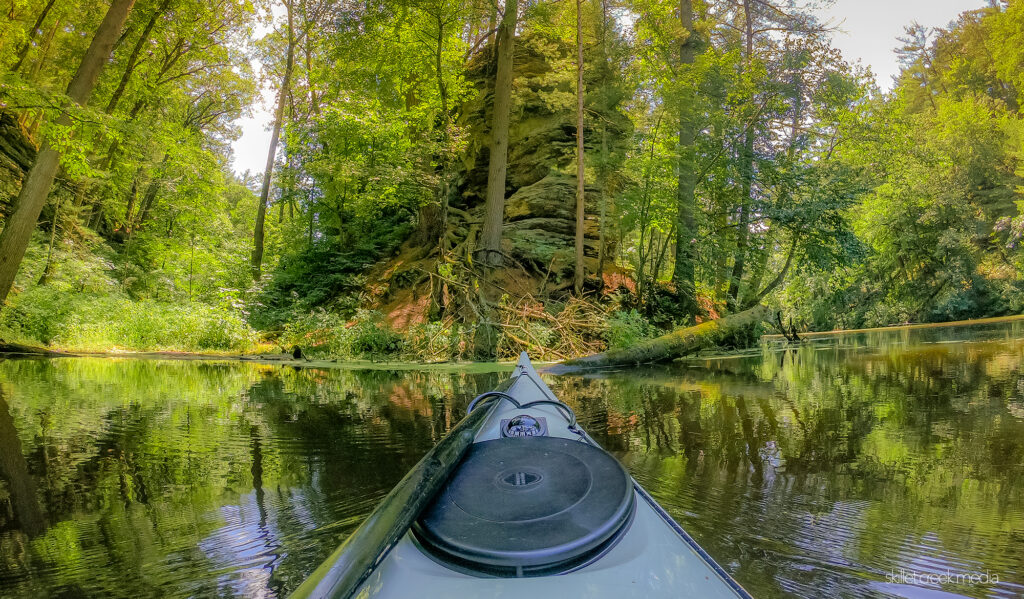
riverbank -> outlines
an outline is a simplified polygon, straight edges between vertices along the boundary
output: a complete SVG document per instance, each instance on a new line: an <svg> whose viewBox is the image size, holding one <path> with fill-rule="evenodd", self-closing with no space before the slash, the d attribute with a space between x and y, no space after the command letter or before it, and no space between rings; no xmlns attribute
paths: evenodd
<svg viewBox="0 0 1024 599"><path fill-rule="evenodd" d="M500 372L513 369L515 361L475 362L464 361L427 363L404 361L387 361L296 358L289 354L249 354L205 352L153 351L67 351L17 344L0 343L0 360L7 358L73 358L77 357L127 359L242 362L303 368L347 368L364 370L421 371L439 372L454 371L474 373ZM540 366L546 363L537 361Z"/></svg>
<svg viewBox="0 0 1024 599"><path fill-rule="evenodd" d="M852 329L838 329L827 331L821 331L799 332L799 337L819 338L836 334L847 334L870 333L888 331L924 329L957 326L967 326L1024 320L1024 314L1004 316L931 323L901 324L879 327ZM766 334L761 337L762 341L786 340L782 334Z"/></svg>
<svg viewBox="0 0 1024 599"><path fill-rule="evenodd" d="M450 360L426 362L413 359L382 360L322 357L296 357L292 354L267 351L281 346L265 343L257 344L252 352L185 351L163 350L80 350L4 342L0 341L0 359L7 357L94 357L118 359L152 359L156 360L248 362L305 368L342 368L403 371L415 370L428 371L498 372L511 369L515 360L482 361ZM819 331L800 333L802 339L821 339L839 334L846 335L869 333L906 331L964 326L974 326L1024 321L1023 315L962 320L942 323L929 323L845 330ZM755 355L758 351L756 346L748 349L715 350L706 348L682 359L699 360L720 357L738 357ZM778 334L763 334L758 338L762 343L786 341L785 336ZM555 360L534 360L537 367L546 367L558 364ZM559 373L557 368L551 372Z"/></svg>

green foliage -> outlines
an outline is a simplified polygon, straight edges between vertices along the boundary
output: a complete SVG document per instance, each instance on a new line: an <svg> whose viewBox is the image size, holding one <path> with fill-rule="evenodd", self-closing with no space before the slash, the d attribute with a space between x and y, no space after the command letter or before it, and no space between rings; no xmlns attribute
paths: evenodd
<svg viewBox="0 0 1024 599"><path fill-rule="evenodd" d="M318 358L348 356L349 338L347 331L347 321L339 315L322 309L317 309L303 315L296 316L285 325L280 337L280 345L290 347L296 345L302 348L305 355Z"/></svg>
<svg viewBox="0 0 1024 599"><path fill-rule="evenodd" d="M336 241L324 240L284 256L265 284L251 303L251 322L259 329L274 329L294 318L299 318L313 310L323 307L350 318L359 306L359 295L366 283L364 273L372 265L383 257L391 254L408 234L410 228L401 215L392 215L391 219L384 217L366 223L361 233L345 248Z"/></svg>
<svg viewBox="0 0 1024 599"><path fill-rule="evenodd" d="M466 343L464 336L466 332L464 328L455 323L440 321L416 324L408 329L403 346L405 356L424 362L440 362L456 360L462 357Z"/></svg>
<svg viewBox="0 0 1024 599"><path fill-rule="evenodd" d="M17 281L22 291L12 296L0 314L0 338L9 341L71 349L104 351L113 349L203 351L247 351L256 344L256 332L245 322L237 294L226 288L201 293L197 283L194 295L207 301L190 302L187 287L178 287L166 268L143 273L137 264L94 236L79 240L65 239L49 251L46 235L37 234L29 248ZM44 284L38 283L48 261L53 263Z"/></svg>
<svg viewBox="0 0 1024 599"><path fill-rule="evenodd" d="M607 322L607 330L605 335L609 349L616 349L629 347L647 339L653 338L661 334L661 330L654 326L635 309L631 309L627 311L623 310L613 312Z"/></svg>
<svg viewBox="0 0 1024 599"><path fill-rule="evenodd" d="M46 141L61 152L62 171L43 215L45 234L34 239L18 275L19 293L0 315L10 336L74 348L193 349L239 350L253 344L254 332L242 319L242 292L248 284L241 264L248 252L245 232L251 227L252 193L228 171L227 146L238 133L234 122L251 104L256 88L239 34L246 31L255 16L253 4L245 0L211 4L189 0L137 2L110 61L105 65L88 106L69 105L63 93L103 14L77 2L58 2L46 10L47 0L25 0L12 7L10 27L22 33L2 38L4 74L0 86L0 107L13 114L36 143ZM37 17L45 16L29 46L23 46ZM26 47L25 59L16 65L15 48ZM58 115L70 116L70 126L59 123Z"/></svg>
<svg viewBox="0 0 1024 599"><path fill-rule="evenodd" d="M316 182L320 197L319 229L332 238L349 239L354 233L384 214L405 214L410 217L420 205L431 198L430 189L423 180L421 167L417 164L425 148L416 148L407 133L409 115L401 111L389 111L380 106L357 104L333 106L324 110L311 125L310 135L319 141L320 149L306 158L304 166Z"/></svg>
<svg viewBox="0 0 1024 599"><path fill-rule="evenodd" d="M256 344L256 333L244 321L239 314L228 309L198 304L174 304L149 300L135 300L120 294L85 292L68 294L53 287L41 286L19 294L15 302L7 306L0 317L0 336L7 340L39 345L52 345L66 349L103 351L116 350L241 351L250 350Z"/></svg>
<svg viewBox="0 0 1024 599"><path fill-rule="evenodd" d="M445 249L470 247L479 230L479 186L490 141L491 5L457 0L347 4L333 0L285 1L293 25L286 27L280 5L189 0L139 0L87 106L69 106L63 93L102 16L79 1L15 0L0 27L0 106L20 137L60 149L62 172L25 260L13 304L0 315L11 338L84 346L170 347L240 347L251 341L251 326L331 357L463 356L476 314L470 307L397 335L365 308L384 302L367 276L373 266L398 255L446 264ZM692 34L680 20L679 3L632 0L621 4L581 4L587 201L586 228L600 227L608 270L635 282L633 297L612 300L593 311L630 307L610 319L607 341L620 345L689 321L692 316L671 279L679 249L693 247L693 284L708 315L766 302L815 329L1004 314L1022 310L1024 254L1024 125L1021 117L1024 7L1011 2L966 12L946 29L909 28L899 51L904 68L894 92L882 95L866 72L844 62L810 6L766 0L750 5L694 0ZM524 5L517 50L513 131L537 130L539 114L562 118L575 111L576 4L559 2ZM519 195L529 214L520 214L510 248L533 273L544 271L545 298L508 298L505 311L527 299L562 301L567 230L548 230L564 219L574 192L564 142L544 139L514 149L509 189L525 168L550 184ZM268 81L283 81L289 46L293 55L280 139L269 196L263 280L252 281L248 267L259 177L232 175L229 146L260 89L248 59L258 57ZM502 333L503 352L526 345L552 357L601 343L599 335L536 317ZM391 289L424 286L417 273L436 269L403 266ZM8 205L20 182L13 173L0 188ZM564 141L576 134L572 118L551 134ZM259 23L273 25L261 40L249 40ZM679 53L683 41L694 54L691 62Z"/></svg>
<svg viewBox="0 0 1024 599"><path fill-rule="evenodd" d="M839 135L847 141L835 147L835 161L854 176L853 184L865 191L846 212L856 237L835 270L814 274L801 265L799 276L778 299L780 305L814 328L877 326L906 322L940 321L1018 313L1021 308L1020 257L1018 247L1020 175L1021 117L1013 77L1001 66L1024 58L1007 23L1019 21L1019 9L986 9L967 12L948 29L909 28L901 52L905 66L899 85L891 95L857 103L849 117L840 121Z"/></svg>
<svg viewBox="0 0 1024 599"><path fill-rule="evenodd" d="M392 329L379 312L367 310L358 310L350 321L337 314L319 308L286 324L279 341L285 346L299 345L308 356L321 358L378 360L397 357L402 351L405 343L402 335Z"/></svg>
<svg viewBox="0 0 1024 599"><path fill-rule="evenodd" d="M359 310L350 329L350 351L355 355L376 359L399 355L402 349L403 341L402 336L391 328L379 312L364 310Z"/></svg>

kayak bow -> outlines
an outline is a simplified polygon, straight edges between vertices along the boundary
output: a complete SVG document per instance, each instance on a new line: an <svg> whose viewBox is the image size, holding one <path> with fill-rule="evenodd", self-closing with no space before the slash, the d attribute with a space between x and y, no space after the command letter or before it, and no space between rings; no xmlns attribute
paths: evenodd
<svg viewBox="0 0 1024 599"><path fill-rule="evenodd" d="M524 351L511 378L495 390L481 395L470 405L467 416L406 475L358 529L292 594L292 598L385 598L428 597L469 599L536 594L569 597L669 597L750 598L749 594L721 568L607 452L577 426L572 409L559 401L537 374Z"/></svg>

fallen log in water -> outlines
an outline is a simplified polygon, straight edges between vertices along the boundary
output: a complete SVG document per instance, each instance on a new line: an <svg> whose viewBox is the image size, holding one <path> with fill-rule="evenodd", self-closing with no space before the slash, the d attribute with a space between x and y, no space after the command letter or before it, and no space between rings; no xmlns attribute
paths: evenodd
<svg viewBox="0 0 1024 599"><path fill-rule="evenodd" d="M747 310L689 327L680 328L659 337L642 342L627 348L613 350L563 362L545 370L551 374L560 374L620 366L627 366L666 361L693 354L701 350L719 345L728 338L758 324L768 318L770 314L769 309L761 304Z"/></svg>

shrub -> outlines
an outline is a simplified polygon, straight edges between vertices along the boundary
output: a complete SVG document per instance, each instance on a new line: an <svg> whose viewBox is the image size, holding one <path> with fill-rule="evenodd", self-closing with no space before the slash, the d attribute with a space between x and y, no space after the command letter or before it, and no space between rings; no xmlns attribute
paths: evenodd
<svg viewBox="0 0 1024 599"><path fill-rule="evenodd" d="M610 349L628 347L646 339L653 338L659 334L659 329L648 321L635 309L614 312L609 319L606 337Z"/></svg>
<svg viewBox="0 0 1024 599"><path fill-rule="evenodd" d="M408 237L409 229L406 215L396 213L374 219L361 230L359 235L343 243L336 239L325 239L283 256L279 264L258 287L252 299L250 323L261 330L274 329L303 318L312 311L321 308L349 316L354 314L360 302L359 296L367 284L365 274L371 266L383 257L391 254Z"/></svg>
<svg viewBox="0 0 1024 599"><path fill-rule="evenodd" d="M287 323L279 340L283 346L299 345L311 357L348 359L361 358L378 359L395 356L402 351L404 344L402 336L391 328L379 312L367 310L358 310L353 321L347 321L339 314L318 309Z"/></svg>
<svg viewBox="0 0 1024 599"><path fill-rule="evenodd" d="M870 306L865 312L863 326L868 327L878 327L913 322L916 310L907 302L896 300L887 299Z"/></svg>
<svg viewBox="0 0 1024 599"><path fill-rule="evenodd" d="M73 293L60 293L49 287L37 287L26 292L14 295L0 313L0 334L5 340L32 344L50 345L62 330L74 311Z"/></svg>
<svg viewBox="0 0 1024 599"><path fill-rule="evenodd" d="M392 329L379 312L367 310L359 310L350 331L351 335L350 349L353 355L375 359L396 355L402 351L403 339L399 333Z"/></svg>
<svg viewBox="0 0 1024 599"><path fill-rule="evenodd" d="M286 324L279 340L286 347L297 345L301 347L306 354L312 357L324 358L349 357L349 345L350 335L346 327L347 322L341 315L321 309L317 309L306 314L301 315Z"/></svg>

